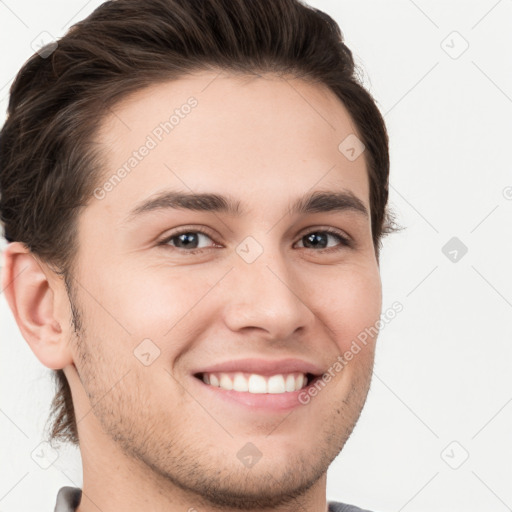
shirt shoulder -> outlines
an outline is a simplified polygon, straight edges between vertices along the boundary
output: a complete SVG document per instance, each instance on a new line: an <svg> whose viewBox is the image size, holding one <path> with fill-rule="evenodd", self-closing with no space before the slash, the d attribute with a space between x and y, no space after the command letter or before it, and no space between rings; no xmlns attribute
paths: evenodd
<svg viewBox="0 0 512 512"><path fill-rule="evenodd" d="M77 487L66 486L61 488L58 492L54 512L74 512L80 503L82 490Z"/></svg>
<svg viewBox="0 0 512 512"><path fill-rule="evenodd" d="M330 501L328 503L328 511L331 512L372 512L366 509L362 509L356 506L342 503L338 502Z"/></svg>

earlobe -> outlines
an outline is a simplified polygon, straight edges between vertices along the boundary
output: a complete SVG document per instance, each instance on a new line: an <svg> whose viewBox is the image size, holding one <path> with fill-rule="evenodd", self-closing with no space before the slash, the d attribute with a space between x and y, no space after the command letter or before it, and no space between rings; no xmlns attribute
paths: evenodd
<svg viewBox="0 0 512 512"><path fill-rule="evenodd" d="M73 361L68 344L69 334L61 325L69 325L63 321L55 307L57 293L63 293L62 289L58 287L57 280L50 281L48 276L37 258L21 242L11 242L4 251L4 267L2 271L2 289L11 310L21 333L38 359L47 367L53 369L60 369ZM45 269L48 273L52 271Z"/></svg>

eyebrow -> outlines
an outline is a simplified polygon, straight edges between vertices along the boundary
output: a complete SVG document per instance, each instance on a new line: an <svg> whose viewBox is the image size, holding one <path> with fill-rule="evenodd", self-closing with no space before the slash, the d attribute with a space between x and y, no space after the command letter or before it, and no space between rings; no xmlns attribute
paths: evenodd
<svg viewBox="0 0 512 512"><path fill-rule="evenodd" d="M184 209L193 211L220 212L235 216L241 216L245 214L240 202L231 197L213 193L200 193L169 191L164 191L136 205L129 213L124 222L128 223L146 213L159 210L176 209ZM352 211L369 218L368 210L362 201L350 191L331 192L321 191L315 191L296 200L289 207L289 214L302 214L338 211Z"/></svg>

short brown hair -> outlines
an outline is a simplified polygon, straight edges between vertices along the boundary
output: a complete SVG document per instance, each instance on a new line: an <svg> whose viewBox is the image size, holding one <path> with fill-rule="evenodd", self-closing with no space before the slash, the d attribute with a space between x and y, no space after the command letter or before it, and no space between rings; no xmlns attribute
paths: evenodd
<svg viewBox="0 0 512 512"><path fill-rule="evenodd" d="M352 54L344 43L341 29L330 16L297 0L116 0L104 2L89 16L72 27L49 56L40 51L32 56L20 70L11 88L7 119L0 133L0 216L7 241L19 241L64 277L71 298L70 275L74 268L78 246L75 227L80 209L90 201L102 171L101 162L91 142L102 118L115 103L129 94L155 83L178 79L193 71L224 70L241 74L273 73L301 78L328 86L348 109L366 149L364 153L369 176L372 237L378 259L382 235L395 230L387 208L389 166L388 137L384 121L371 95L360 83ZM69 385L62 370L53 370L57 388L50 415L54 417L50 438L78 444L78 435Z"/></svg>

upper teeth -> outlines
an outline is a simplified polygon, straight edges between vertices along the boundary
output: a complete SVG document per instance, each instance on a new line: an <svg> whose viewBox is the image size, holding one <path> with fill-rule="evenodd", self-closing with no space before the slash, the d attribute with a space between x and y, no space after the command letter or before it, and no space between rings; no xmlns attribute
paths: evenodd
<svg viewBox="0 0 512 512"><path fill-rule="evenodd" d="M297 391L303 388L307 382L307 376L303 373L279 374L268 377L256 374L246 374L238 371L234 373L203 373L203 381L208 384L227 390L232 390L240 392L259 393L280 393Z"/></svg>

